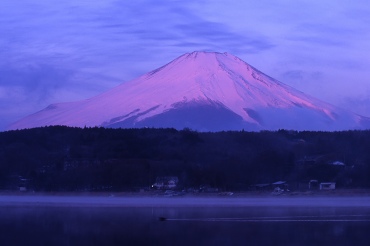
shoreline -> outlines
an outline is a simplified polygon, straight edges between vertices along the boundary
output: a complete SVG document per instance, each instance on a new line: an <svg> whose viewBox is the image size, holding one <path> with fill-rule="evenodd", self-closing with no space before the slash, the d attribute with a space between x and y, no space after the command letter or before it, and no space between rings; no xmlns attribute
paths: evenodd
<svg viewBox="0 0 370 246"><path fill-rule="evenodd" d="M271 191L240 191L232 192L234 191L218 192L190 192L172 191L176 196L187 197L236 197L333 197L370 196L370 189L336 189L334 190L318 190L294 191L284 192L280 194L275 194ZM26 191L0 190L0 196L8 195L15 196L79 196L86 197L91 196L104 197L108 196L121 197L161 197L166 196L167 191L163 190L128 191L107 191L101 192L97 191L85 191L63 192L58 191L44 192Z"/></svg>
<svg viewBox="0 0 370 246"><path fill-rule="evenodd" d="M302 195L281 195L277 196L269 194L262 195L258 195L247 193L237 193L227 196L222 196L218 194L186 194L182 196L168 196L139 193L125 193L121 192L113 193L14 193L0 192L0 207L25 207L34 206L57 207L120 207L125 208L144 207L179 207L189 208L194 207L283 207L355 207L370 208L370 197L367 192L366 195L356 194L336 194Z"/></svg>

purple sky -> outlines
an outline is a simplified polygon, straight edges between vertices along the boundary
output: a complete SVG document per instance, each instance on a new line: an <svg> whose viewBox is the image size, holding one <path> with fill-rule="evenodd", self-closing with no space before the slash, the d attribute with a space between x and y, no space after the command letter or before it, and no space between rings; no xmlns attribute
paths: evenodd
<svg viewBox="0 0 370 246"><path fill-rule="evenodd" d="M246 1L234 0L217 1L211 0L178 1L150 0L121 1L107 0L102 1L74 0L56 1L52 0L0 0L0 130L4 129L7 124L44 108L51 103L78 100L88 98L163 65L186 52L197 51L209 51L228 52L239 57L268 75L313 96L363 115L370 116L370 5L367 0L331 0L325 1L279 0L275 1L257 0Z"/></svg>

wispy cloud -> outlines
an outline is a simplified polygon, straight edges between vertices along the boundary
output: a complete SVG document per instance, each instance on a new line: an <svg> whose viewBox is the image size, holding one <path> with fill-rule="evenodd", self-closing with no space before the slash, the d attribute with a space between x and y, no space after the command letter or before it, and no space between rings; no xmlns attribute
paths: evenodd
<svg viewBox="0 0 370 246"><path fill-rule="evenodd" d="M368 68L370 64L368 57L370 30L369 24L370 7L366 1L344 2L329 1L321 2L314 2L306 0L270 1L265 0L253 1L215 1L207 0L173 1L157 0L117 1L113 0L95 1L1 0L0 6L0 90L0 119L9 122L26 114L32 113L58 100L63 101L84 99L158 67L184 53L199 50L229 52L240 57L268 74L292 85L299 85L301 90L316 91L317 96L325 96L334 82L338 91L343 91L350 78L356 77L356 86L366 86L366 82L362 77L370 77ZM327 86L320 86L326 92L317 92L317 81ZM0 122L0 129L6 124ZM315 78L313 74L321 74Z"/></svg>

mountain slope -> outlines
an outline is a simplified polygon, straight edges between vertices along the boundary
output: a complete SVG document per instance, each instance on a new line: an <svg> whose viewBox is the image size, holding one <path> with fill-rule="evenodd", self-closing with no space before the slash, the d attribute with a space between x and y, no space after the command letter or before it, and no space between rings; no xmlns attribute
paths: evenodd
<svg viewBox="0 0 370 246"><path fill-rule="evenodd" d="M10 129L18 129L49 125L123 127L173 127L181 129L185 127L203 131L234 130L271 130L280 129L311 130L335 130L367 128L370 124L369 119L335 107L307 95L269 77L233 55L226 53L200 52L192 52L181 56L164 66L131 81L122 84L106 92L92 98L78 102L54 104L11 125Z"/></svg>

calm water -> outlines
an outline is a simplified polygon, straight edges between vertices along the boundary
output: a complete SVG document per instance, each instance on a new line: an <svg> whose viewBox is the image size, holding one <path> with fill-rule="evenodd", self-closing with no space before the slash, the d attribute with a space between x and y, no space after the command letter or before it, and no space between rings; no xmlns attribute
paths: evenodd
<svg viewBox="0 0 370 246"><path fill-rule="evenodd" d="M349 207L323 206L306 207L302 206L258 206L236 207L204 205L195 207L186 206L182 207L156 206L152 207L121 207L117 206L109 207L70 206L18 205L12 206L8 205L0 205L0 245L4 246L9 245L337 245L370 245L370 207L366 206Z"/></svg>

